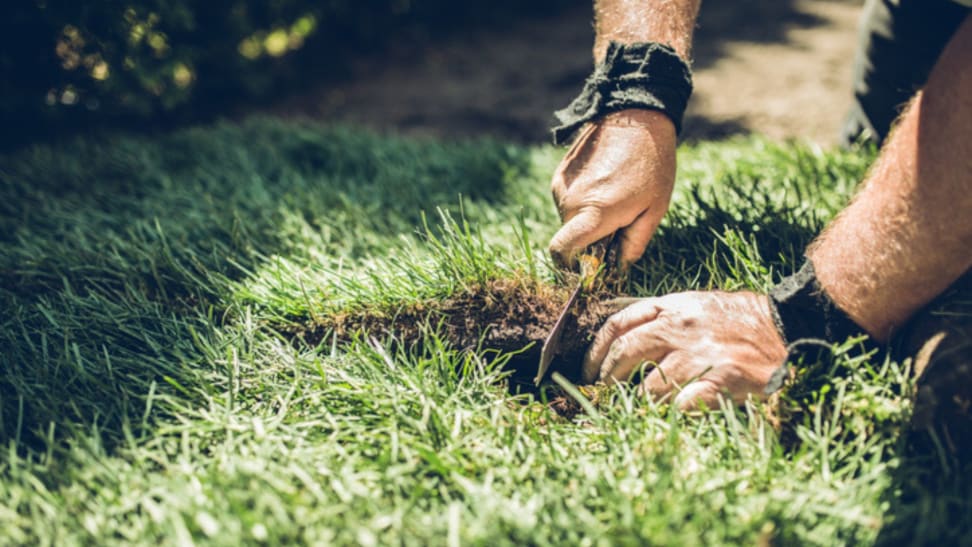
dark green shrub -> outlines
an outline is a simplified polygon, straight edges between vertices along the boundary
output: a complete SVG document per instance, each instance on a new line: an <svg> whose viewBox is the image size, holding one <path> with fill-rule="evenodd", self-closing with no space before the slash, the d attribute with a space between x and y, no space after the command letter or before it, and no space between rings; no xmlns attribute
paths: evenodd
<svg viewBox="0 0 972 547"><path fill-rule="evenodd" d="M123 1L25 0L7 3L0 10L0 115L23 131L36 124L95 121L114 118L143 119L165 115L194 116L227 105L227 100L264 97L287 86L340 72L351 52L385 47L390 39L413 40L459 26L502 20L527 12L538 12L565 4L572 0L543 0L522 4L511 0L454 2L446 0L267 0L129 0Z"/></svg>

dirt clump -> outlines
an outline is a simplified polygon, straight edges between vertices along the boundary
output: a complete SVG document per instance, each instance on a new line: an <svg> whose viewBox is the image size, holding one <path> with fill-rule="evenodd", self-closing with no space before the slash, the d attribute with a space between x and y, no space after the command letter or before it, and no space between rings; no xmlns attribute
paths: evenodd
<svg viewBox="0 0 972 547"><path fill-rule="evenodd" d="M422 343L429 328L436 330L454 349L480 352L488 357L513 353L506 366L512 371L511 389L522 388L528 392L538 368L542 346L558 317L569 295L568 289L514 280L497 280L482 286L473 286L446 299L405 305L393 310L368 309L324 318L292 334L315 346L331 333L342 339L349 340L358 333L380 338L393 337L397 342L413 347ZM550 366L550 372L558 372L573 382L580 381L582 359L597 330L616 308L602 302L608 293L581 294L565 323L560 350Z"/></svg>
<svg viewBox="0 0 972 547"><path fill-rule="evenodd" d="M561 417L567 420L572 420L578 416L585 413L585 409L578 400L558 386L553 387L546 392L548 402L547 406ZM577 386L577 390L584 396L595 410L606 405L610 400L610 390L614 388L599 382L598 384Z"/></svg>

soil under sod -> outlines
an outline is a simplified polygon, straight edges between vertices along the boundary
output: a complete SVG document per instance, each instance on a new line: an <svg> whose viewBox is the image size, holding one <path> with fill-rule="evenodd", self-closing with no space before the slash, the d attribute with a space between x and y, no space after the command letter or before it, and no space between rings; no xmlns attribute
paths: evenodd
<svg viewBox="0 0 972 547"><path fill-rule="evenodd" d="M340 338L349 338L356 332L379 337L392 336L402 344L421 344L423 331L429 327L437 328L445 340L457 350L481 350L486 356L513 353L506 366L513 372L510 382L511 390L533 391L533 379L537 371L542 346L570 293L566 289L512 280L501 280L466 290L447 299L406 306L395 311L369 310L326 318L295 333L309 343L316 344L329 332L334 332ZM575 383L580 380L582 359L598 328L615 308L602 302L603 294L581 295L565 323L560 351L551 364L550 372L557 371Z"/></svg>

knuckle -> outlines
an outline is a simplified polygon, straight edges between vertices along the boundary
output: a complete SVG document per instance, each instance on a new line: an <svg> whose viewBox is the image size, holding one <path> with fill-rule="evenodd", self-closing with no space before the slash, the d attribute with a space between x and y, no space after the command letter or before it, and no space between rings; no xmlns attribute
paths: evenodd
<svg viewBox="0 0 972 547"><path fill-rule="evenodd" d="M602 338L604 340L610 340L615 338L620 331L627 309L610 316L604 323L600 329L597 336Z"/></svg>
<svg viewBox="0 0 972 547"><path fill-rule="evenodd" d="M694 330L706 323L704 313L695 307L691 306L676 306L672 307L666 307L661 310L658 315L658 321L663 325L669 329L673 329L677 331Z"/></svg>
<svg viewBox="0 0 972 547"><path fill-rule="evenodd" d="M625 358L630 352L630 337L626 336L619 337L612 343L611 354L615 360Z"/></svg>
<svg viewBox="0 0 972 547"><path fill-rule="evenodd" d="M577 207L577 212L578 216L583 215L588 225L592 227L600 225L604 216L603 205L592 200L588 200L588 203L586 203Z"/></svg>
<svg viewBox="0 0 972 547"><path fill-rule="evenodd" d="M612 359L612 363L626 362L637 357L638 351L637 345L630 335L624 335L615 339L611 347L609 355Z"/></svg>
<svg viewBox="0 0 972 547"><path fill-rule="evenodd" d="M697 317L690 315L683 315L678 317L676 321L680 329L688 330L696 328L699 324L699 320Z"/></svg>
<svg viewBox="0 0 972 547"><path fill-rule="evenodd" d="M659 312L656 319L656 323L661 327L667 329L676 325L677 321L677 314L667 307L663 307Z"/></svg>
<svg viewBox="0 0 972 547"><path fill-rule="evenodd" d="M600 365L598 377L603 380L610 378L620 362L620 358L615 349L616 345L612 344L612 346L604 360Z"/></svg>

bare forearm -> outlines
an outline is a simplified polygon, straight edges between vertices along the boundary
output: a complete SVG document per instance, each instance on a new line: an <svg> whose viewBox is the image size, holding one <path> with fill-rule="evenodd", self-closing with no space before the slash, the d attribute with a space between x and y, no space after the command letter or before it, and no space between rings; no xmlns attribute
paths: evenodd
<svg viewBox="0 0 972 547"><path fill-rule="evenodd" d="M652 41L671 45L683 59L690 59L692 35L701 0L595 0L596 24L596 36L594 50L595 61L603 60L609 41L624 43Z"/></svg>
<svg viewBox="0 0 972 547"><path fill-rule="evenodd" d="M965 21L943 53L921 95L912 102L887 143L860 193L808 252L820 282L832 299L855 321L878 339L886 339L896 327L901 326L912 314L946 288L972 266L972 139L968 138L972 120L972 58L972 17Z"/></svg>

